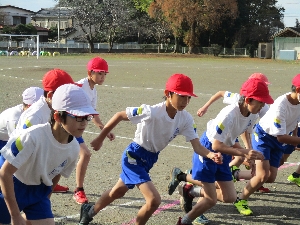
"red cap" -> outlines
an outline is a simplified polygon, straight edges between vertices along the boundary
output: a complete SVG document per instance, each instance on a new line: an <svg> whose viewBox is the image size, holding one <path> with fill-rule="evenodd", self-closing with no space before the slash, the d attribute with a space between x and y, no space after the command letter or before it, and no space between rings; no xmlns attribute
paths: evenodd
<svg viewBox="0 0 300 225"><path fill-rule="evenodd" d="M300 87L300 74L297 75L293 78L292 83L295 87Z"/></svg>
<svg viewBox="0 0 300 225"><path fill-rule="evenodd" d="M270 95L269 94L268 86L267 86L265 82L264 82L260 79L254 78L250 78L252 79L248 79L242 86L240 92L240 94L246 97L255 99L255 100L269 104L272 104L274 101Z"/></svg>
<svg viewBox="0 0 300 225"><path fill-rule="evenodd" d="M247 79L255 78L259 79L266 83L268 86L270 83L268 80L268 79L264 74L260 73L254 73Z"/></svg>
<svg viewBox="0 0 300 225"><path fill-rule="evenodd" d="M64 84L73 83L74 85L74 82L72 78L68 73L63 70L59 69L55 69L48 71L44 76L42 82L44 91L54 91L60 86Z"/></svg>
<svg viewBox="0 0 300 225"><path fill-rule="evenodd" d="M108 71L108 66L107 62L103 59L99 57L96 57L92 59L88 62L87 66L87 70L89 71L102 72L110 73Z"/></svg>
<svg viewBox="0 0 300 225"><path fill-rule="evenodd" d="M166 90L177 93L178 94L188 96L192 96L196 97L198 96L193 93L193 84L191 79L187 76L183 74L173 74L168 80L166 84Z"/></svg>

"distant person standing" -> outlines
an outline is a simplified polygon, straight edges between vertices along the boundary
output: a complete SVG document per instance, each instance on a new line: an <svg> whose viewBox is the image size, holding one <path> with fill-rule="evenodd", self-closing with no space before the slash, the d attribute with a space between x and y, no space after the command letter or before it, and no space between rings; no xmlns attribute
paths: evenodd
<svg viewBox="0 0 300 225"><path fill-rule="evenodd" d="M108 68L108 64L104 59L99 57L95 57L88 62L87 67L87 77L80 80L77 83L82 85L82 89L86 92L90 99L91 103L96 111L97 105L97 94L96 85L102 85L106 78L107 73L109 73ZM83 184L84 186L84 180L89 162L91 157L91 153L84 141L82 137L76 138L80 145L79 160L77 164L76 171L76 188L74 191L73 199L79 204L87 203L88 201L84 189ZM101 130L105 127L99 116L100 115L95 115L93 119L94 125ZM106 136L111 140L115 139L114 133L110 133Z"/></svg>

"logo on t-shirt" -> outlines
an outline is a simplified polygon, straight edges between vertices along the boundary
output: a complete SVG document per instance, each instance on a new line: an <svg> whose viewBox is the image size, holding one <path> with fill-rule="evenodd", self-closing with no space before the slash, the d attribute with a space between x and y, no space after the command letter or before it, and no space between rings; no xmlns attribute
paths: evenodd
<svg viewBox="0 0 300 225"><path fill-rule="evenodd" d="M274 120L274 124L276 128L281 128L281 123L280 119L276 118Z"/></svg>
<svg viewBox="0 0 300 225"><path fill-rule="evenodd" d="M216 130L218 134L222 134L222 133L225 128L223 124L221 123L220 123L216 126Z"/></svg>

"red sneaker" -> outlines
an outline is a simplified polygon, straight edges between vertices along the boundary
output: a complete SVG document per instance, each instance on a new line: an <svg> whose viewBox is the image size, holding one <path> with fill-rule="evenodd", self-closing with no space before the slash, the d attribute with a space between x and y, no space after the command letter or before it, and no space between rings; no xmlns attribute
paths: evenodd
<svg viewBox="0 0 300 225"><path fill-rule="evenodd" d="M262 186L256 190L256 192L265 193L270 193L271 192L270 189L266 188Z"/></svg>
<svg viewBox="0 0 300 225"><path fill-rule="evenodd" d="M64 193L69 191L69 188L66 186L62 186L58 184L57 184L54 189L53 192L54 193Z"/></svg>
<svg viewBox="0 0 300 225"><path fill-rule="evenodd" d="M74 192L73 198L76 202L76 203L80 204L87 203L89 202L84 191L76 191L78 192Z"/></svg>

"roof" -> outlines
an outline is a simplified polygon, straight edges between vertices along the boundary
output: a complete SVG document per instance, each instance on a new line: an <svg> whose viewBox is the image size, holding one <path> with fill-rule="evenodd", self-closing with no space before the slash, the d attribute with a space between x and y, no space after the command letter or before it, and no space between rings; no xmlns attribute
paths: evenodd
<svg viewBox="0 0 300 225"><path fill-rule="evenodd" d="M33 11L22 8L10 5L6 5L4 6L0 6L0 10L2 8L9 8L9 7L21 10L26 11L32 13L36 13Z"/></svg>
<svg viewBox="0 0 300 225"><path fill-rule="evenodd" d="M71 17L71 9L66 7L62 7L58 8L52 7L54 8L43 8L37 12L31 17L33 18L44 17L49 18L53 17L57 18L59 14L61 18L62 17Z"/></svg>
<svg viewBox="0 0 300 225"><path fill-rule="evenodd" d="M285 27L285 28L278 32L274 34L271 38L272 39L276 37L300 37L300 26L299 28L293 27Z"/></svg>

